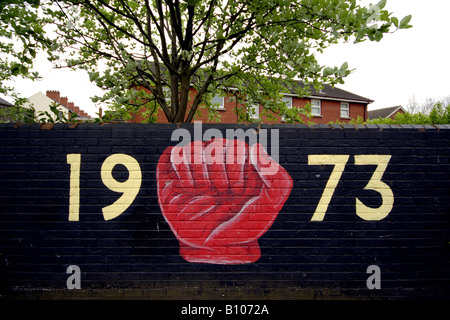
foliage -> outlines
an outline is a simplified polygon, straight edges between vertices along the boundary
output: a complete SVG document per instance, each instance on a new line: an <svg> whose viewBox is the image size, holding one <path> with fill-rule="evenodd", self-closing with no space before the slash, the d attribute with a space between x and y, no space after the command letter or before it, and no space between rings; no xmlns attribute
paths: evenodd
<svg viewBox="0 0 450 320"><path fill-rule="evenodd" d="M430 113L421 113L423 112L411 113L407 112L402 114L400 113L396 115L394 119L390 119L380 118L367 121L367 123L378 124L441 124L450 124L450 105L444 107L441 103L437 103L433 108Z"/></svg>
<svg viewBox="0 0 450 320"><path fill-rule="evenodd" d="M429 114L429 117L431 124L450 124L450 104L445 107L440 103L438 103Z"/></svg>
<svg viewBox="0 0 450 320"><path fill-rule="evenodd" d="M386 33L410 27L411 15L400 20L385 9L386 0L381 0L378 4L365 7L358 5L356 0L263 0L259 1L201 0L109 0L87 1L78 0L73 1L41 1L43 13L53 21L53 27L57 35L49 52L53 59L59 59L58 54L70 55L66 65L72 68L82 68L89 72L91 80L108 92L103 96L94 98L95 102L109 102L123 116L147 108L146 121L155 121L155 111L162 110L169 122L191 122L199 112L206 112L213 118L219 116L211 102L213 96L232 90L237 103L244 103L245 108L236 108L237 118L251 120L247 111L254 102L264 106L263 114L270 116L277 114L283 115L287 122L299 122L302 110L288 108L282 101L282 93L289 89L301 96L307 95L309 86L318 89L325 83L333 85L340 83L351 72L347 63L339 67L320 66L315 57L315 52L321 52L328 46L341 40L359 42L367 40L380 41ZM306 86L293 86L292 78L302 80ZM194 96L189 91L191 85L197 90Z"/></svg>
<svg viewBox="0 0 450 320"><path fill-rule="evenodd" d="M397 113L394 119L388 118L382 118L372 119L365 122L363 118L359 117L357 119L353 119L347 123L354 124L416 124L420 125L431 124L429 125L438 124L450 124L450 104L448 104L446 108L441 102L435 104L431 111L428 113L420 112L412 113L408 112L404 113ZM342 123L337 121L331 123Z"/></svg>
<svg viewBox="0 0 450 320"><path fill-rule="evenodd" d="M13 0L0 0L0 94L12 97L15 105L19 106L23 105L26 99L22 98L18 92L6 84L7 81L19 77L35 80L40 77L36 72L32 72L33 61L38 51L42 49L49 49L51 44L45 34L44 27L48 21L38 15L41 0L27 0L23 1Z"/></svg>
<svg viewBox="0 0 450 320"><path fill-rule="evenodd" d="M34 108L26 108L22 106L15 106L5 109L0 109L0 118L2 118L6 119L6 122L21 123L34 123L38 122L37 117L36 117Z"/></svg>
<svg viewBox="0 0 450 320"><path fill-rule="evenodd" d="M0 110L0 117L6 117L10 122L17 123L69 123L78 122L78 116L76 113L72 113L67 117L60 109L61 105L55 102L49 106L50 112L46 111L41 111L37 112L33 107L14 106L7 109Z"/></svg>

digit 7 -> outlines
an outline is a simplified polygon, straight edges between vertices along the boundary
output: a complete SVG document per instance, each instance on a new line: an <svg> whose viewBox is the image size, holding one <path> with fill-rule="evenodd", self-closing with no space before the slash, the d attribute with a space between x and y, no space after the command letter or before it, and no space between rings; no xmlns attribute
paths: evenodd
<svg viewBox="0 0 450 320"><path fill-rule="evenodd" d="M310 221L323 221L326 212L329 204L350 156L348 155L308 155L308 165L334 165L333 170L328 180L318 205Z"/></svg>

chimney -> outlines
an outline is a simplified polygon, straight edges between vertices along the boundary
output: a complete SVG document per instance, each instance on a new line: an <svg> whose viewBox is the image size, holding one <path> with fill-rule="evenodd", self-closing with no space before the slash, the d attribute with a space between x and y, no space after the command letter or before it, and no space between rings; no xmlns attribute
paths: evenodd
<svg viewBox="0 0 450 320"><path fill-rule="evenodd" d="M60 97L59 103L67 108L68 108L68 98L66 97Z"/></svg>
<svg viewBox="0 0 450 320"><path fill-rule="evenodd" d="M99 118L102 118L103 114L102 112L102 108L100 106L99 111Z"/></svg>
<svg viewBox="0 0 450 320"><path fill-rule="evenodd" d="M73 111L75 106L73 102L68 102L67 108L72 111L72 109Z"/></svg>
<svg viewBox="0 0 450 320"><path fill-rule="evenodd" d="M74 107L73 111L77 114L80 115L80 112L79 107Z"/></svg>
<svg viewBox="0 0 450 320"><path fill-rule="evenodd" d="M60 103L60 93L59 91L51 90L47 90L46 92L46 96L49 97L49 98L54 100L58 103Z"/></svg>

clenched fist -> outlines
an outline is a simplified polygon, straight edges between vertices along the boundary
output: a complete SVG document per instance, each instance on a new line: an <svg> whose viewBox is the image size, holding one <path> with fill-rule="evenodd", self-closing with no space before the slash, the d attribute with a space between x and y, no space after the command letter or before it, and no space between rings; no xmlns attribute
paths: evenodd
<svg viewBox="0 0 450 320"><path fill-rule="evenodd" d="M293 183L288 173L270 157L259 143L249 146L241 140L214 139L207 142L195 141L182 147L168 147L161 156L157 168L157 188L159 203L164 216L174 234L180 242L180 255L188 262L220 264L235 264L250 263L260 259L261 253L257 240L269 229L289 196Z"/></svg>

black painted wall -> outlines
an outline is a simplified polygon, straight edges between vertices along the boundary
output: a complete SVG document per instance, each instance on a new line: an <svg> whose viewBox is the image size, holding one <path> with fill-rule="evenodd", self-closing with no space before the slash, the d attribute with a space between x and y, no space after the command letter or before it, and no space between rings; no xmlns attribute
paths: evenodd
<svg viewBox="0 0 450 320"><path fill-rule="evenodd" d="M262 129L279 129L280 156L279 163L293 179L293 189L271 228L259 239L261 258L253 264L223 265L188 263L179 254L179 243L161 213L156 192L156 165L164 149L178 144L170 138L177 125L149 124L80 124L74 128L60 124L44 129L37 125L0 124L0 293L2 298L126 297L164 299L202 298L207 299L392 298L449 297L450 279L449 144L450 126L392 126L286 125L262 126ZM108 189L101 180L101 167L106 158L117 153L130 154L139 164L143 175L140 191L130 207L115 219L104 221L102 208L115 202L121 195ZM394 193L394 205L388 216L380 221L366 221L355 213L355 202L358 197L365 205L375 208L382 206L380 193L365 189L377 165L355 165L355 155L392 155L382 180ZM329 155L350 155L322 222L311 220L334 166L308 165L308 155ZM81 154L79 221L69 221L70 166L67 162L67 154ZM66 282L70 275L66 271L69 265L78 265L81 271L81 289L68 290ZM366 282L371 275L366 272L371 264L380 267L381 289L368 289ZM127 180L128 172L118 165L112 175L119 181ZM236 125L203 125L203 131L209 128L228 129L236 129ZM185 125L186 129L193 131L193 125ZM239 126L246 131L249 126Z"/></svg>

